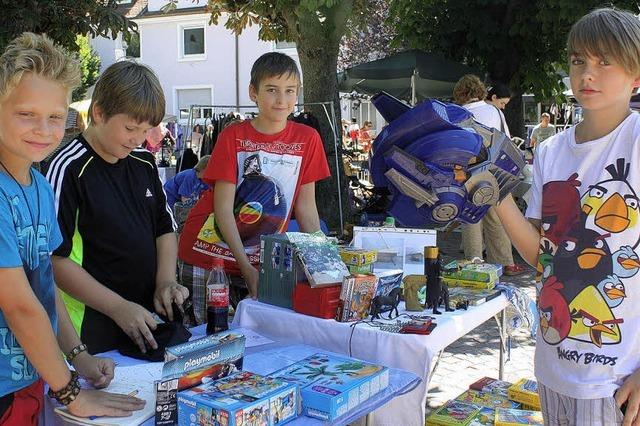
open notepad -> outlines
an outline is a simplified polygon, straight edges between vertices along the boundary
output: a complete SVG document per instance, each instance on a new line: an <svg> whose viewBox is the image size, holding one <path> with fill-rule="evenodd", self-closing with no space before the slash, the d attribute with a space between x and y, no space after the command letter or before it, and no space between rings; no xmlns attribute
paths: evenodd
<svg viewBox="0 0 640 426"><path fill-rule="evenodd" d="M117 426L122 425L140 425L153 416L155 412L155 394L154 381L159 380L162 374L162 369L163 363L148 363L124 367L116 367L113 379L109 387L104 390L114 393L125 394L130 394L137 391L136 397L145 400L146 404L144 408L134 412L130 417L105 417L85 418L77 417L69 413L66 407L58 407L53 410L68 422L83 425Z"/></svg>

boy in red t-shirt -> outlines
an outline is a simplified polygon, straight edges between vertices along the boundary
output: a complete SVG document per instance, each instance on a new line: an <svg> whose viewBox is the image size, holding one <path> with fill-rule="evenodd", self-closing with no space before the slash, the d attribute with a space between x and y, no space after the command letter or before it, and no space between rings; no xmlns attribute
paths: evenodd
<svg viewBox="0 0 640 426"><path fill-rule="evenodd" d="M321 230L315 199L315 182L330 175L320 136L313 128L287 120L296 103L301 76L294 61L286 55L273 52L262 55L252 66L249 96L257 105L259 112L258 118L229 126L219 136L202 180L212 185L212 190L206 191L189 214L179 244L180 278L192 295L194 311L192 321L198 324L206 321L205 287L207 274L216 256L225 259L225 269L231 276L242 276L252 298L257 298L260 235L284 232L293 212L302 232L315 232Z"/></svg>

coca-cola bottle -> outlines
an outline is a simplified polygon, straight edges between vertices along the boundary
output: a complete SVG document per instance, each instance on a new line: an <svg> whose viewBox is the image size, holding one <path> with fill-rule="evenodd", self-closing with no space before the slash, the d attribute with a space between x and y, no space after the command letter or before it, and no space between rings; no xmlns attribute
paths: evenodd
<svg viewBox="0 0 640 426"><path fill-rule="evenodd" d="M213 267L206 283L207 309L207 324L206 333L208 335L227 330L228 326L229 290L229 284L224 269L223 261L219 258L214 258Z"/></svg>

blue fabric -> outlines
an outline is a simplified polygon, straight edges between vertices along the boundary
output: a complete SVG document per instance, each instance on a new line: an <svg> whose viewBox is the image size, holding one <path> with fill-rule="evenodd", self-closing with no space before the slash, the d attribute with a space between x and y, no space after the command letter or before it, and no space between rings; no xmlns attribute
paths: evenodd
<svg viewBox="0 0 640 426"><path fill-rule="evenodd" d="M507 332L510 333L521 327L526 327L529 331L532 339L535 339L539 321L538 311L534 301L521 289L511 284L502 282L495 286L495 290L500 290L510 302L513 309L507 309Z"/></svg>
<svg viewBox="0 0 640 426"><path fill-rule="evenodd" d="M295 219L291 219L288 225L287 232L300 232L299 226L296 220ZM329 230L327 225L325 221L321 219L320 220L320 226L321 230L325 235L329 235Z"/></svg>
<svg viewBox="0 0 640 426"><path fill-rule="evenodd" d="M22 187L27 197L26 201L18 184L11 177L0 171L0 268L13 268L22 267L34 293L47 312L54 331L57 330L57 317L55 309L55 286L51 264L50 253L61 244L62 240L55 213L53 193L48 183L40 173L32 171L32 185ZM5 395L28 386L38 378L38 374L26 357L22 349L8 326L3 313L0 310L0 395ZM33 220L38 221L37 234L34 231Z"/></svg>
<svg viewBox="0 0 640 426"><path fill-rule="evenodd" d="M181 197L193 198L197 199L203 191L209 188L209 186L197 178L196 171L195 169L188 169L177 174L172 178L167 181L164 185L164 189L167 197L167 202L172 209L176 202L181 201Z"/></svg>

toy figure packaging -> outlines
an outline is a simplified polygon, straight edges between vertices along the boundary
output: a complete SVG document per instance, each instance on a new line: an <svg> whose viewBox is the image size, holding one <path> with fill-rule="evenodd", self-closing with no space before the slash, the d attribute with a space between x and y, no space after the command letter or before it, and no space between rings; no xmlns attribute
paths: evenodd
<svg viewBox="0 0 640 426"><path fill-rule="evenodd" d="M261 376L248 372L238 372L219 380L207 382L178 394L178 424L183 425L239 426L273 426L283 424L296 418L299 412L299 390L297 385L270 377Z"/></svg>
<svg viewBox="0 0 640 426"><path fill-rule="evenodd" d="M541 410L537 383L535 380L521 379L508 388L508 395L509 399L513 400L534 408L537 410Z"/></svg>
<svg viewBox="0 0 640 426"><path fill-rule="evenodd" d="M485 392L470 389L464 392L456 398L456 400L484 407L494 408L520 408L520 403L509 400L506 396Z"/></svg>
<svg viewBox="0 0 640 426"><path fill-rule="evenodd" d="M378 284L375 296L386 296L390 294L392 290L401 286L402 282L403 274L403 270L399 269L392 270L387 270L375 274L378 278Z"/></svg>
<svg viewBox="0 0 640 426"><path fill-rule="evenodd" d="M542 414L540 411L533 411L513 409L509 409L497 408L495 416L495 426L508 426L531 425L538 425L542 426L544 424Z"/></svg>
<svg viewBox="0 0 640 426"><path fill-rule="evenodd" d="M358 321L367 318L369 315L371 304L375 294L378 278L371 273L366 275L352 275L345 277L343 283L340 295L340 301L337 313L336 319L341 322L347 322Z"/></svg>
<svg viewBox="0 0 640 426"><path fill-rule="evenodd" d="M207 380L215 380L226 376L242 369L244 351L245 347L245 337L241 334L230 332L221 332L178 345L167 348L165 352L165 361L162 372L163 380L178 379L178 389L183 390L198 385Z"/></svg>
<svg viewBox="0 0 640 426"><path fill-rule="evenodd" d="M317 353L274 373L269 376L299 385L301 394L303 414L307 416L331 422L362 404L370 398L388 387L389 381L389 370L385 367L375 365L354 359L337 357L322 353Z"/></svg>
<svg viewBox="0 0 640 426"><path fill-rule="evenodd" d="M460 401L452 400L437 410L426 419L426 426L467 426L470 424L480 411L480 407L472 404L465 403Z"/></svg>
<svg viewBox="0 0 640 426"><path fill-rule="evenodd" d="M501 396L508 397L508 388L512 386L512 383L488 377L483 377L469 386L469 388L477 391L493 393Z"/></svg>

